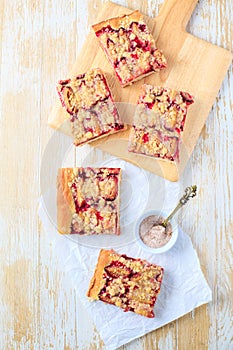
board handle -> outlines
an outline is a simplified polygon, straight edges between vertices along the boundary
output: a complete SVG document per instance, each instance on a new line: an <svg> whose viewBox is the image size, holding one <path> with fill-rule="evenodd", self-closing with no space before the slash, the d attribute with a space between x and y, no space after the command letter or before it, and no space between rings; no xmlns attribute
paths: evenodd
<svg viewBox="0 0 233 350"><path fill-rule="evenodd" d="M164 4L162 6L158 16L163 22L171 24L175 27L179 27L183 30L185 30L188 22L198 2L198 0L165 0Z"/></svg>

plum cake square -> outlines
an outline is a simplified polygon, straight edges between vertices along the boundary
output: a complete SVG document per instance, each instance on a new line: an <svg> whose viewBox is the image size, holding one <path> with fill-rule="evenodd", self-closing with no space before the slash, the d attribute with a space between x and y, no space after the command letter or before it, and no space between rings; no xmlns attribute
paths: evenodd
<svg viewBox="0 0 233 350"><path fill-rule="evenodd" d="M193 98L189 93L161 87L156 87L144 84L142 87L138 101L138 105L135 112L134 119L130 134L128 151L132 152L172 161L179 160L179 150L180 134L183 130L187 113L188 106L194 102Z"/></svg>
<svg viewBox="0 0 233 350"><path fill-rule="evenodd" d="M80 167L78 168L61 168L58 173L57 192L57 209L58 231L64 234L92 235L99 234L113 234L120 235L119 220L119 215L121 168L86 168Z"/></svg>
<svg viewBox="0 0 233 350"><path fill-rule="evenodd" d="M125 255L121 255L112 250L102 250L100 252L96 268L88 289L87 296L95 300L100 300L107 303L112 304L121 308L125 311L132 311L136 313L150 318L154 318L154 307L158 294L159 294L163 275L163 268L154 264L152 264L144 260L132 258Z"/></svg>
<svg viewBox="0 0 233 350"><path fill-rule="evenodd" d="M100 68L96 68L74 78L65 80L61 80L58 84L57 89L62 105L70 115L71 128L74 139L74 144L78 146L96 139L119 131L125 128L121 121L111 93L104 75Z"/></svg>
<svg viewBox="0 0 233 350"><path fill-rule="evenodd" d="M163 54L156 46L155 41L147 26L144 22L143 17L139 11L134 11L131 14L109 19L100 23L96 24L92 26L102 48L111 64L122 87L124 87L156 71L166 68L167 64L166 60Z"/></svg>

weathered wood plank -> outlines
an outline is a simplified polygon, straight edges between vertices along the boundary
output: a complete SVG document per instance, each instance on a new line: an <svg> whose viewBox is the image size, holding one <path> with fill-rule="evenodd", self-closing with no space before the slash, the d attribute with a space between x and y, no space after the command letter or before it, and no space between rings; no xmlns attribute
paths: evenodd
<svg viewBox="0 0 233 350"><path fill-rule="evenodd" d="M41 122L41 129L39 130L41 145L40 159L41 165L41 187L42 195L52 185L56 178L57 168L62 166L65 154L68 150L69 141L65 142L47 126L47 117L52 103L58 98L56 90L56 85L59 80L66 78L72 63L76 56L76 47L77 3L75 0L64 1L60 0L56 2L49 0L43 2L43 37L40 43L43 54L43 61L41 67L41 79L43 82L41 93L41 108L40 112ZM38 307L40 311L38 330L40 330L38 345L39 349L64 349L68 350L78 348L78 330L79 322L78 303L77 296L70 281L59 268L59 258L57 254L55 243L41 225L40 234L40 242L38 254L39 274L39 303ZM75 157L75 149L69 151L68 161L72 167Z"/></svg>
<svg viewBox="0 0 233 350"><path fill-rule="evenodd" d="M190 333L191 319L182 326L179 320L179 339L183 349L193 337L195 341L191 348L195 348L198 342L200 348L219 349L228 349L232 340L232 321L230 317L232 306L228 295L232 289L232 272L226 262L232 259L232 241L230 246L226 228L233 216L230 206L232 201L232 186L230 178L232 174L231 150L233 146L228 144L232 138L232 126L229 122L232 117L232 82L232 67L231 67L221 89L218 97L208 119L190 162L190 167L192 171L192 177L199 187L198 204L189 211L185 211L184 227L191 236L200 258L202 268L213 292L213 302L201 308L202 312L197 309L193 314L196 327ZM228 13L232 11L229 7L229 1L210 1L204 3L200 2L195 12L201 16L195 16L194 22L190 22L189 29L199 37L231 50L232 46L232 29L230 25ZM183 176L188 176L189 172L187 170Z"/></svg>
<svg viewBox="0 0 233 350"><path fill-rule="evenodd" d="M1 1L1 16L2 20L1 35L1 104L0 135L1 159L0 178L1 196L0 209L4 222L1 226L1 258L0 265L1 293L2 299L0 318L1 327L0 348L5 349L21 348L28 349L32 348L37 338L37 318L33 316L38 313L35 295L37 288L37 259L38 239L36 234L38 230L37 215L37 198L39 194L38 184L39 178L38 158L39 150L39 137L38 132L40 125L39 113L40 89L41 83L40 79L41 49L38 43L41 39L42 18L41 13L41 4L37 8L23 1L11 2Z"/></svg>

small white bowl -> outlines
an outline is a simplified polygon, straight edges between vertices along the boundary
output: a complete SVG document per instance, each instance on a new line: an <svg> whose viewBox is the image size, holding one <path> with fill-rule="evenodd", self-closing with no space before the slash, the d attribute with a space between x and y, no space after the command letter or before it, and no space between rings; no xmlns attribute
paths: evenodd
<svg viewBox="0 0 233 350"><path fill-rule="evenodd" d="M163 253L167 251L172 248L174 244L175 244L178 237L178 225L176 221L175 221L173 217L172 219L168 221L171 223L172 227L172 234L170 240L163 246L158 248L154 248L150 247L143 242L141 236L140 238L139 230L141 222L147 217L150 216L154 215L161 216L165 219L168 215L159 211L153 210L155 211L150 211L145 213L141 216L139 218L136 223L136 233L135 231L137 243L145 250L152 253L159 254Z"/></svg>

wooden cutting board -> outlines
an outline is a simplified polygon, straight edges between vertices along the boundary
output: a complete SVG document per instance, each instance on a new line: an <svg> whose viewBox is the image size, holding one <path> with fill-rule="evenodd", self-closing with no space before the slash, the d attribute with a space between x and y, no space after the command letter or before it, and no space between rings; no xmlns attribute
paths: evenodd
<svg viewBox="0 0 233 350"><path fill-rule="evenodd" d="M220 88L222 82L232 60L232 56L230 52L224 49L197 38L186 32L186 26L198 0L166 0L158 16L154 19L145 16L145 20L150 28L157 43L157 47L163 51L168 61L168 68L139 81L132 85L122 89L108 61L98 43L94 34L91 30L70 74L66 77L59 77L63 79L82 73L92 67L101 67L106 73L110 88L116 101L119 102L118 106L123 120L131 121L132 106L135 106L141 85L145 83L160 86L165 86L189 92L195 97L195 103L189 109L180 149L180 159L178 163L160 160L127 152L129 130L106 137L90 143L90 145L98 148L118 157L122 158L171 181L177 181L185 167L196 143ZM66 133L70 133L68 121L69 115L62 107L59 100L53 109L48 120L49 125L55 128L61 124L60 130ZM96 23L103 20L121 15L130 13L131 10L108 1L96 14Z"/></svg>

